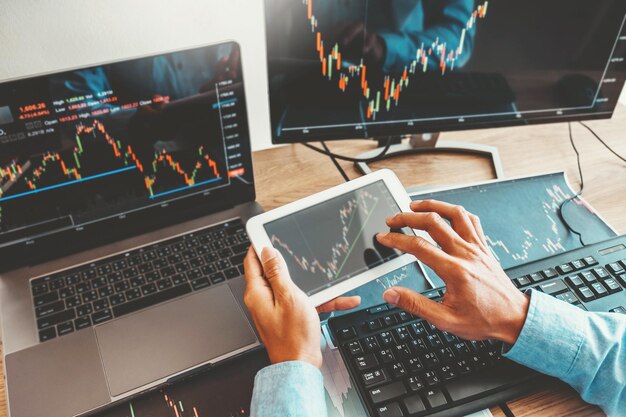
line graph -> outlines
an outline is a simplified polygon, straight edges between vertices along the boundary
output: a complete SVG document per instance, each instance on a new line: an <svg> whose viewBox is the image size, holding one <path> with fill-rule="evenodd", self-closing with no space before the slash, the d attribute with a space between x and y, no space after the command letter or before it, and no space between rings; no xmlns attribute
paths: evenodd
<svg viewBox="0 0 626 417"><path fill-rule="evenodd" d="M285 243L276 235L271 235L271 240L272 244L277 245L289 254L302 270L313 273L321 272L330 280L337 278L348 257L354 248L354 244L359 238L379 199L368 192L364 191L348 201L339 211L339 217L341 224L341 239L330 248L330 260L324 261L319 261L316 257L310 261L304 256L299 256ZM353 242L351 243L348 236L355 217L360 209L367 216ZM371 210L369 204L373 205ZM343 257L341 265L339 263Z"/></svg>
<svg viewBox="0 0 626 417"><path fill-rule="evenodd" d="M368 102L366 114L368 120L375 120L377 115L383 108L387 111L391 110L392 106L398 106L400 100L401 92L409 86L410 78L420 72L424 73L428 71L430 61L435 63L443 76L448 71L454 70L455 64L464 53L464 45L467 32L474 29L478 20L486 18L489 2L485 1L477 6L469 16L465 25L461 30L457 45L450 45L437 37L434 42L426 45L422 43L415 53L415 58L405 66L400 77L385 74L382 85L373 86L368 78L367 67L362 58L358 65L343 63L344 59L340 45L336 43L331 47L327 48L324 34L318 29L319 21L315 14L314 0L304 0L303 4L306 8L307 19L315 38L316 53L321 65L321 75L331 81L335 81L339 89L345 93L349 85L356 84L362 95Z"/></svg>
<svg viewBox="0 0 626 417"><path fill-rule="evenodd" d="M197 151L197 158L191 169L185 169L168 151L155 152L149 167L153 170L148 172L131 145L123 145L119 140L115 140L107 131L103 123L95 119L90 126L80 124L76 127L75 146L71 152L72 156L66 160L62 157L60 152L50 152L44 153L39 163L33 163L34 167L27 173L21 164L15 161L0 170L0 201L17 198L34 193L74 184L87 180L116 174L137 169L144 177L144 184L151 197L158 196L153 189L159 178L158 173L164 170L174 173L182 179L186 187L192 187L197 185L197 179L204 167L213 175L212 181L224 178L219 169L217 162L206 153L204 146L200 146ZM81 172L89 168L83 166L82 160L85 153L83 143L89 140L95 141L102 140L109 146L111 152L119 166L109 170L84 177ZM29 187L27 191L5 197L4 185L9 182L15 182L21 180ZM61 174L68 181L62 182L58 181L51 185L40 187L46 176L56 166L60 167Z"/></svg>
<svg viewBox="0 0 626 417"><path fill-rule="evenodd" d="M375 238L376 234L389 229L385 222L386 218L400 211L385 184L381 181L366 186L266 224L265 228L273 246L281 252L294 279L300 288L307 293L311 294L337 282L359 274L382 262L397 256L397 252L380 247Z"/></svg>
<svg viewBox="0 0 626 417"><path fill-rule="evenodd" d="M575 194L567 182L562 172L514 180L505 181L422 194L411 196L415 199L436 199L463 206L468 210L481 218L489 248L504 268L508 268L555 254L580 247L580 242L567 228L561 220L558 213L561 203ZM582 198L576 198L566 207L564 214L572 226L579 230L588 242L592 242L607 239L615 235L614 231L601 219L590 205Z"/></svg>

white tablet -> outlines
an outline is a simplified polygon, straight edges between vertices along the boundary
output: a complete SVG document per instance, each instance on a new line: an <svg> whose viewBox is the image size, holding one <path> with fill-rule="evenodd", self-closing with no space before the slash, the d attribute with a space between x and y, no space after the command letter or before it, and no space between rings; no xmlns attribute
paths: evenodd
<svg viewBox="0 0 626 417"><path fill-rule="evenodd" d="M273 247L280 251L285 259L292 279L311 299L314 305L318 306L383 275L414 261L414 257L382 246L375 238L377 233L390 231L385 218L398 213L410 211L410 198L396 175L391 170L381 170L264 213L248 220L247 230L256 252L259 256L264 247ZM414 235L413 230L406 228L401 233Z"/></svg>

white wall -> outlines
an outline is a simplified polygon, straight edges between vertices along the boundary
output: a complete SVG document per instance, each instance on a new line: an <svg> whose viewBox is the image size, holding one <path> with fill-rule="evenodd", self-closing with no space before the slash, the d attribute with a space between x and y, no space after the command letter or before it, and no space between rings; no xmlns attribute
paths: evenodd
<svg viewBox="0 0 626 417"><path fill-rule="evenodd" d="M0 0L0 80L158 52L215 42L226 39L234 39L241 43L253 149L259 149L270 146L270 128L267 98L267 79L263 17L263 1L257 0Z"/></svg>
<svg viewBox="0 0 626 417"><path fill-rule="evenodd" d="M625 87L622 91L622 93L620 99L621 104L626 105L626 89Z"/></svg>

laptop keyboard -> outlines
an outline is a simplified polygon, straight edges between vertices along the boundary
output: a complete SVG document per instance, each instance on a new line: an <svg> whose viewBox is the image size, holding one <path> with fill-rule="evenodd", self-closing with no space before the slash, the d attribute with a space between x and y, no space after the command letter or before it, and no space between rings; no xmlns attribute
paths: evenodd
<svg viewBox="0 0 626 417"><path fill-rule="evenodd" d="M240 276L244 273L243 260L250 243L242 221L237 219L143 247L50 275L30 280L39 337L41 342L107 321L136 311Z"/></svg>

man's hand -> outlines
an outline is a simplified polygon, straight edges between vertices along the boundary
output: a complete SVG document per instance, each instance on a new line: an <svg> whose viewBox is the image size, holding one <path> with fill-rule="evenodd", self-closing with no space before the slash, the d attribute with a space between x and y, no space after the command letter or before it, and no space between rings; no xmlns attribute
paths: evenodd
<svg viewBox="0 0 626 417"><path fill-rule="evenodd" d="M469 340L497 339L514 345L523 326L528 309L529 299L516 289L488 248L479 219L461 207L438 201L414 201L410 206L414 213L402 213L388 219L387 224L392 228L409 227L426 231L441 248L436 247L423 238L395 233L378 234L378 241L386 246L410 253L434 270L446 283L447 289L441 303L437 303L405 288L395 287L386 291L383 296L387 302L423 318L438 328Z"/></svg>
<svg viewBox="0 0 626 417"><path fill-rule="evenodd" d="M320 322L317 312L326 312L356 308L360 303L360 297L341 297L321 306L316 310L305 293L296 286L291 279L285 261L279 252L272 248L264 248L261 254L261 263L251 247L244 261L246 282L244 301L250 312L272 363L300 360L306 361L319 368L322 364L322 357L320 347Z"/></svg>

